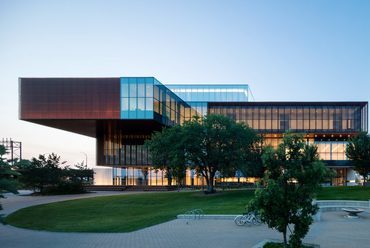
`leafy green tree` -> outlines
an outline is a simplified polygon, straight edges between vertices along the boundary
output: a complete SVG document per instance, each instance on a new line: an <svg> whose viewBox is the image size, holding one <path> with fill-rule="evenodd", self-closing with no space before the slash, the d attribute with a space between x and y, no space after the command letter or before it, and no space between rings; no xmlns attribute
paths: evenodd
<svg viewBox="0 0 370 248"><path fill-rule="evenodd" d="M179 186L185 177L186 169L182 135L183 135L182 128L179 126L174 126L170 128L164 128L161 132L157 132L153 134L151 139L145 142L145 146L148 148L150 157L154 168L166 171L166 176L168 180L168 184L172 186L172 179L175 178Z"/></svg>
<svg viewBox="0 0 370 248"><path fill-rule="evenodd" d="M19 172L23 175L19 178L24 185L24 186L33 188L34 190L39 192L43 194L46 187L51 187L55 186L62 181L65 174L60 166L67 162L60 162L60 156L53 153L47 156L41 155L37 158L32 158L30 163L23 166L19 168Z"/></svg>
<svg viewBox="0 0 370 248"><path fill-rule="evenodd" d="M9 162L4 156L6 155L6 148L2 145L0 145L0 198L4 197L2 193L5 192L9 192L17 194L17 190L18 182L16 179L20 174L16 171L15 171L13 167ZM2 208L1 203L0 205L0 211Z"/></svg>
<svg viewBox="0 0 370 248"><path fill-rule="evenodd" d="M85 163L83 162L75 164L73 169L69 166L66 166L64 169L64 177L67 177L63 179L75 182L79 182L82 184L91 184L93 180L94 176L94 172L93 169L89 169Z"/></svg>
<svg viewBox="0 0 370 248"><path fill-rule="evenodd" d="M211 193L214 192L214 180L216 172L220 172L224 176L231 175L238 169L245 169L249 166L254 166L249 162L257 156L255 154L258 149L261 139L254 130L241 123L237 123L233 120L223 115L209 115L201 120L197 118L185 123L182 127L182 137L185 159L190 168L194 169L205 178L207 186L207 191Z"/></svg>
<svg viewBox="0 0 370 248"><path fill-rule="evenodd" d="M263 164L266 168L262 182L265 187L261 189L256 190L254 199L249 203L248 210L255 210L259 212L263 221L268 224L269 228L274 228L283 234L285 248L288 244L287 239L287 233L290 225L294 225L294 230L290 232L289 243L290 247L301 247L301 241L309 231L309 227L313 221L312 217L317 211L317 206L312 204L313 197L327 177L329 171L319 159L316 146L312 145L306 144L302 135L298 134L286 133L282 142L276 150L271 147L265 147L262 157Z"/></svg>
<svg viewBox="0 0 370 248"><path fill-rule="evenodd" d="M81 193L85 192L84 185L92 182L94 173L92 169L87 168L85 164L81 163L74 166L74 168L67 165L65 161L61 161L61 157L53 153L48 155L41 155L37 158L32 158L32 160L27 163L20 163L18 166L18 171L21 172L20 180L24 187L32 188L41 194L68 194Z"/></svg>
<svg viewBox="0 0 370 248"><path fill-rule="evenodd" d="M363 178L364 185L368 178L370 170L370 137L367 133L363 132L362 132L360 133L349 140L346 150L346 153L347 157L353 161L355 168L355 169Z"/></svg>

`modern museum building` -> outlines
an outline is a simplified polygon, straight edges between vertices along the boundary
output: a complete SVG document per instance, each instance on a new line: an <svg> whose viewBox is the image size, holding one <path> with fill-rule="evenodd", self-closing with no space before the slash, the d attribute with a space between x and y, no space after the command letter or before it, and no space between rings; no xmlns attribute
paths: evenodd
<svg viewBox="0 0 370 248"><path fill-rule="evenodd" d="M99 183L99 173L97 173L97 184L128 185L167 186L167 180L163 171L153 169L148 152L144 144L145 140L150 139L152 133L166 127L181 124L195 116L201 117L210 114L219 114L227 116L238 122L243 122L254 129L264 137L264 143L276 146L281 142L283 134L288 131L303 133L308 142L317 145L320 158L330 167L336 170L337 175L332 181L332 185L346 185L355 183L356 174L345 154L347 140L358 133L368 131L368 102L361 101L341 102L254 102L249 86L244 84L163 84L153 77L118 77L114 78L19 78L19 111L20 119L26 121L60 129L96 138L96 165L108 168L108 179ZM189 169L184 184L190 186L204 183L201 177ZM247 182L255 180L236 172L234 178L216 178L216 180L235 182Z"/></svg>

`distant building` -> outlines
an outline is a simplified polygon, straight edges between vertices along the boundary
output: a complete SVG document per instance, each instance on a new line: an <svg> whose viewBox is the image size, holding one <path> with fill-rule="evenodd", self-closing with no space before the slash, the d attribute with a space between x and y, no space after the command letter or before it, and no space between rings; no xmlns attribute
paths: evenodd
<svg viewBox="0 0 370 248"><path fill-rule="evenodd" d="M317 145L320 157L332 168L337 171L337 177L331 182L335 185L343 185L354 182L355 176L350 161L345 157L346 140L361 131L368 132L368 102L254 102L249 86L245 84L231 84L163 85L153 77L122 77L120 78L20 78L20 119L93 137L97 139L97 165L111 167L111 180L101 179L114 185L167 185L164 172L152 169L147 149L143 146L145 140L150 138L152 133L164 127L183 123L194 115L221 114L229 117L238 122L244 122L264 136L266 144L277 146L281 141L283 133L289 130L305 134L306 141ZM189 170L185 181L186 185L198 185L203 183L202 179ZM223 180L235 181L236 177ZM247 177L237 180L248 181ZM106 171L101 175L107 177Z"/></svg>

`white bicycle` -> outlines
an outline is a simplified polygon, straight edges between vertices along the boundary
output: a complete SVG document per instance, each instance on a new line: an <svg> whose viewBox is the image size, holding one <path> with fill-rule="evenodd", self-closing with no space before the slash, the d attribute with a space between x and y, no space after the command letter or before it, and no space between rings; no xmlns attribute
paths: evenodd
<svg viewBox="0 0 370 248"><path fill-rule="evenodd" d="M235 224L239 226L244 226L242 225L249 224L258 225L262 223L262 222L259 216L254 212L250 212L248 213L244 213L246 214L236 216L234 220Z"/></svg>

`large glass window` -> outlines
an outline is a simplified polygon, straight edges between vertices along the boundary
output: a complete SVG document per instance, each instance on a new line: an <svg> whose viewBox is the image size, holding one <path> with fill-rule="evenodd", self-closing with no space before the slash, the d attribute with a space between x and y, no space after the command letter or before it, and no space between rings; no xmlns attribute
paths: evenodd
<svg viewBox="0 0 370 248"><path fill-rule="evenodd" d="M345 153L346 147L348 143L345 141L315 141L315 144L318 148L318 153L321 159L326 160L346 160L349 158L347 158Z"/></svg>
<svg viewBox="0 0 370 248"><path fill-rule="evenodd" d="M130 101L129 110L132 112L137 110L137 104L136 106L137 100L137 98L130 98Z"/></svg>
<svg viewBox="0 0 370 248"><path fill-rule="evenodd" d="M146 89L145 84L143 81L142 83L138 83L137 88L138 92L137 90L137 96L140 97L145 97L145 87Z"/></svg>
<svg viewBox="0 0 370 248"><path fill-rule="evenodd" d="M171 125L178 122L180 118L176 118L176 114L171 115L172 108L176 112L177 108L176 106L177 102L185 103L165 87L153 78L133 77L135 78L121 78L121 118L126 119L154 119L154 111L160 115L162 115L162 108L166 109L166 105L160 104L164 102L168 104L168 116L173 123L167 123L165 119L165 124ZM154 85L155 81L157 82L155 88ZM162 87L156 87L160 84ZM163 121L160 117L159 121Z"/></svg>
<svg viewBox="0 0 370 248"><path fill-rule="evenodd" d="M168 88L182 99L187 102L245 102L249 101L250 94L250 90L248 84L221 84L213 85L199 84L195 85L191 84L178 84L176 85L167 85Z"/></svg>
<svg viewBox="0 0 370 248"><path fill-rule="evenodd" d="M129 95L129 86L127 80L125 81L126 83L121 84L121 97L128 97Z"/></svg>
<svg viewBox="0 0 370 248"><path fill-rule="evenodd" d="M153 115L155 119L161 122L166 125L170 126L176 124L182 124L185 120L189 120L191 115L192 109L195 113L195 108L192 108L175 94L158 81L159 80L154 79L154 84L150 88L147 84L147 98L148 99L152 99L151 103L147 100L146 104L147 111L149 109L154 110ZM154 98L149 98L149 96L154 96ZM148 93L148 91L155 92L153 93Z"/></svg>
<svg viewBox="0 0 370 248"><path fill-rule="evenodd" d="M146 85L146 97L148 98L152 98L153 96L153 84L149 82L147 82Z"/></svg>
<svg viewBox="0 0 370 248"><path fill-rule="evenodd" d="M233 106L229 104L224 105L217 103L217 105L211 104L209 112L228 116L238 122L243 122L254 128L266 133L271 132L283 132L290 130L301 132L322 132L339 133L353 130L358 131L368 129L363 127L367 119L365 111L356 106L297 106L264 106L266 105L259 106L254 104L238 105ZM193 108L198 112L203 110L196 103L192 103Z"/></svg>
<svg viewBox="0 0 370 248"><path fill-rule="evenodd" d="M130 97L137 97L137 85L135 81L131 80L129 80L130 84L129 82L129 86L130 92L129 90Z"/></svg>

